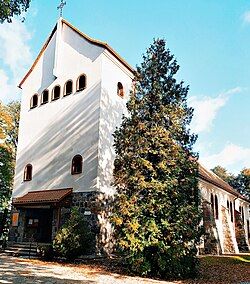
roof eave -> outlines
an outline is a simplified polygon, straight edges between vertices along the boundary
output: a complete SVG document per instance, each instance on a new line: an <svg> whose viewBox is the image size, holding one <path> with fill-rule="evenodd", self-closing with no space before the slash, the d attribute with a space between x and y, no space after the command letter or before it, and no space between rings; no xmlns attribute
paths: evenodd
<svg viewBox="0 0 250 284"><path fill-rule="evenodd" d="M135 69L131 66L110 46L106 43L92 38L82 32L68 22L64 19L61 19L62 23L66 24L76 32L83 37L89 42L104 48L107 50L121 63L133 74L135 73ZM39 53L31 67L26 74L17 87L22 88L23 84L31 73L35 67L43 53L48 45L54 34L57 29L57 24L56 24L53 29L51 33L47 39Z"/></svg>

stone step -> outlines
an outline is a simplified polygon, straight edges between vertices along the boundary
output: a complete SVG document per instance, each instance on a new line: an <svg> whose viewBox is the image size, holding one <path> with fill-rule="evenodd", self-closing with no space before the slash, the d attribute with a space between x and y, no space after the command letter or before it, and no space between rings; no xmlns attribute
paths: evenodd
<svg viewBox="0 0 250 284"><path fill-rule="evenodd" d="M30 256L34 257L37 256L37 245L34 243L9 243L5 249L4 248L4 253L15 256Z"/></svg>
<svg viewBox="0 0 250 284"><path fill-rule="evenodd" d="M15 251L20 252L18 251L22 252L20 251L26 252L33 251L31 252L36 252L37 250L37 248L20 247L14 247L10 246L6 248L6 250Z"/></svg>
<svg viewBox="0 0 250 284"><path fill-rule="evenodd" d="M19 250L5 249L4 252L5 253L9 255L16 256L37 256L37 252L36 251L32 251L28 252L30 251Z"/></svg>
<svg viewBox="0 0 250 284"><path fill-rule="evenodd" d="M12 244L8 244L8 247L25 248L37 248L37 245L35 244L18 243L14 243Z"/></svg>

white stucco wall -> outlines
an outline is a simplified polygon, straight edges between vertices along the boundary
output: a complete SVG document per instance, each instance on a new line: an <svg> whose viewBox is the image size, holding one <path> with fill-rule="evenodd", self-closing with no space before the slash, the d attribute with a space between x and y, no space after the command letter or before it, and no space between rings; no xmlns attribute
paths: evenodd
<svg viewBox="0 0 250 284"><path fill-rule="evenodd" d="M130 91L131 90L133 74L120 63L112 56L107 51L102 56L102 87L100 111L99 144L99 165L98 172L100 191L109 195L114 193L114 189L112 188L111 183L113 180L113 164L115 156L115 153L113 145L113 134L117 126L120 126L122 115L127 113L126 107L126 103L129 97ZM123 98L117 95L117 83L120 82L123 84L124 92L124 96Z"/></svg>
<svg viewBox="0 0 250 284"><path fill-rule="evenodd" d="M100 112L101 76L101 65L103 48L92 45L65 24L59 46L61 55L57 59L57 79L53 74L55 58L56 32L34 69L23 85L19 139L13 197L20 196L31 190L53 189L69 187L73 187L75 191L87 191L96 190L97 186L98 156L99 120ZM75 154L81 154L83 158L83 173L78 175L71 175L71 161ZM81 92L76 92L76 80L81 73L87 74L87 88ZM74 80L73 94L66 97L62 97L63 86L68 79ZM33 167L33 180L28 182L23 182L23 172L25 167L29 162ZM53 87L59 84L61 88L61 99L51 102L51 95ZM40 105L40 97L43 89L49 89L50 102L44 105ZM39 107L30 110L30 100L34 93L39 93Z"/></svg>
<svg viewBox="0 0 250 284"><path fill-rule="evenodd" d="M246 234L246 240L248 244L247 235L247 220L249 220L249 203L242 199L216 186L206 182L200 179L199 183L202 199L203 197L206 201L211 202L211 193L218 196L218 219L216 220L215 221L220 242L222 251L224 253L223 243L224 243L223 225L222 220L222 210L221 212L222 206L227 209L227 201L232 202L232 204L235 204L235 208L238 212L239 210L239 206L243 206L245 215L244 222L244 226ZM232 240L234 247L236 253L240 252L239 251L236 239L235 232L235 224L234 215L233 218L233 222L231 222L230 212L228 212L228 221L230 232L231 232Z"/></svg>

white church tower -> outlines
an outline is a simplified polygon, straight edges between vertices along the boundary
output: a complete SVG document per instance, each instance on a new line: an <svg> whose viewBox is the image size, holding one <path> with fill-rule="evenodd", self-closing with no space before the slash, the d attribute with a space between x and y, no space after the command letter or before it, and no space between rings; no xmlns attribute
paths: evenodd
<svg viewBox="0 0 250 284"><path fill-rule="evenodd" d="M27 241L33 239L39 242L50 242L52 238L65 219L71 206L79 206L87 218L99 224L99 230L107 230L104 212L98 211L96 207L96 199L106 198L114 193L111 184L114 154L112 134L121 121L122 114L126 111L126 100L129 95L133 77L134 69L116 53L108 44L93 39L79 31L64 19L60 18L32 66L19 85L22 90L21 112L19 138L13 196L13 212L11 234L11 239L15 241Z"/></svg>

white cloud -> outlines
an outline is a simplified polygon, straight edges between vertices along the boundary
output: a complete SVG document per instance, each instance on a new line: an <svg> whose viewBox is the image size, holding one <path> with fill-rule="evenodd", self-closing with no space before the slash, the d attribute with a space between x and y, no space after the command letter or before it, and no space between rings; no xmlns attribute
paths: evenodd
<svg viewBox="0 0 250 284"><path fill-rule="evenodd" d="M228 143L221 152L200 158L206 167L211 168L216 167L214 166L220 165L236 173L238 172L245 167L250 167L250 148L245 148L238 145L232 144L234 143Z"/></svg>
<svg viewBox="0 0 250 284"><path fill-rule="evenodd" d="M250 11L249 10L245 12L242 17L243 18L243 22L246 24L250 24Z"/></svg>
<svg viewBox="0 0 250 284"><path fill-rule="evenodd" d="M9 100L16 98L18 93L20 93L17 86L22 77L24 76L25 72L32 61L32 56L30 48L28 42L31 38L31 34L28 30L25 24L20 21L13 19L13 23L5 23L0 25L0 64L1 62L0 71L1 69L0 78L0 99Z"/></svg>
<svg viewBox="0 0 250 284"><path fill-rule="evenodd" d="M189 100L189 104L194 108L194 115L191 124L191 128L195 133L199 133L204 131L208 132L210 131L217 114L220 109L224 106L231 95L241 92L243 90L239 87L236 87L220 94L216 97L207 97L199 98L195 96L190 98Z"/></svg>
<svg viewBox="0 0 250 284"><path fill-rule="evenodd" d="M9 79L5 71L0 69L0 100L8 100L8 96L10 96L14 93L12 92L16 92L16 87L12 85L9 83Z"/></svg>

